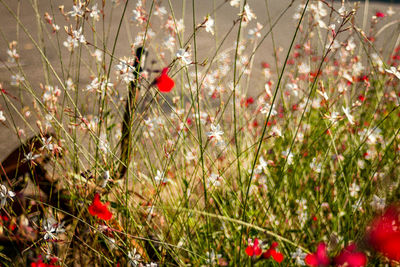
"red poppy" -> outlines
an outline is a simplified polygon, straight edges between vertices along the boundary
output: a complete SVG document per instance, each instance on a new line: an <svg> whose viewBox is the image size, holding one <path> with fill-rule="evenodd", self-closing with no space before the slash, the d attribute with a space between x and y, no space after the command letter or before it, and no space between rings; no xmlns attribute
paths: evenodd
<svg viewBox="0 0 400 267"><path fill-rule="evenodd" d="M361 252L357 252L356 249L356 245L354 244L350 244L345 248L341 251L339 255L335 257L334 261L336 266L357 267L361 267L366 266L367 260L367 258L365 254Z"/></svg>
<svg viewBox="0 0 400 267"><path fill-rule="evenodd" d="M96 216L101 219L105 220L109 220L112 218L112 214L108 209L109 202L108 204L108 202L104 204L100 201L100 195L97 193L96 193L93 200L92 204L89 207L89 211L92 216Z"/></svg>
<svg viewBox="0 0 400 267"><path fill-rule="evenodd" d="M400 209L400 205L391 205L384 213L384 214L374 220L369 228L367 239L370 245L377 251L381 253L389 259L391 260L400 261Z"/></svg>
<svg viewBox="0 0 400 267"><path fill-rule="evenodd" d="M277 242L273 242L268 250L264 253L263 252L263 257L267 259L271 258L275 260L276 262L281 263L283 261L284 257L282 253L276 251L276 249L275 249L278 245L278 243Z"/></svg>
<svg viewBox="0 0 400 267"><path fill-rule="evenodd" d="M163 69L160 76L156 78L155 83L157 86L160 92L170 92L174 86L175 84L175 82L169 77L167 73L169 69L168 67L167 67Z"/></svg>
<svg viewBox="0 0 400 267"><path fill-rule="evenodd" d="M258 256L262 254L262 249L260 247L259 240L256 238L253 243L250 241L248 246L245 251L246 254L251 257L254 256Z"/></svg>
<svg viewBox="0 0 400 267"><path fill-rule="evenodd" d="M327 251L325 243L324 244L323 242L318 245L317 250L316 252L312 254L308 254L305 258L305 263L309 266L327 266L330 264L330 260L327 254Z"/></svg>
<svg viewBox="0 0 400 267"><path fill-rule="evenodd" d="M385 15L383 12L376 12L375 16L378 18L382 18L386 16Z"/></svg>

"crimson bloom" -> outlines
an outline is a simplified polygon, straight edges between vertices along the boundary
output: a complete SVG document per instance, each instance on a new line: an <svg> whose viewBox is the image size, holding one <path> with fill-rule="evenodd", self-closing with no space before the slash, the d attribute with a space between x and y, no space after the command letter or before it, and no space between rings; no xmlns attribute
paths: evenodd
<svg viewBox="0 0 400 267"><path fill-rule="evenodd" d="M259 243L259 241L257 238L253 241L255 242L251 242L249 239L248 246L245 250L245 252L248 256L252 257L253 256L258 256L262 254L262 250Z"/></svg>
<svg viewBox="0 0 400 267"><path fill-rule="evenodd" d="M326 244L322 242L318 245L317 250L315 253L307 255L304 260L308 267L309 266L317 266L315 267L322 266L327 266L330 264L330 260L327 253Z"/></svg>
<svg viewBox="0 0 400 267"><path fill-rule="evenodd" d="M365 254L361 252L357 252L356 249L356 245L354 244L350 244L341 251L338 256L335 257L334 261L336 266L357 267L361 267L365 266L367 262L367 258Z"/></svg>
<svg viewBox="0 0 400 267"><path fill-rule="evenodd" d="M385 15L383 12L376 12L375 16L378 18L382 18L386 16Z"/></svg>
<svg viewBox="0 0 400 267"><path fill-rule="evenodd" d="M104 204L100 201L100 195L97 193L96 193L93 200L92 204L89 207L89 211L92 216L96 216L101 219L105 220L109 220L112 218L112 214L108 209L109 202L108 204L108 202Z"/></svg>
<svg viewBox="0 0 400 267"><path fill-rule="evenodd" d="M276 251L276 249L275 249L278 245L278 243L277 242L273 242L268 250L264 253L263 252L263 257L267 259L271 258L277 262L280 263L283 261L284 257L282 253Z"/></svg>
<svg viewBox="0 0 400 267"><path fill-rule="evenodd" d="M377 251L381 253L389 259L396 261L400 261L400 205L391 205L384 213L384 214L374 220L370 226L367 235L367 239L370 245Z"/></svg>
<svg viewBox="0 0 400 267"><path fill-rule="evenodd" d="M174 86L175 84L174 80L173 80L169 77L167 73L169 69L168 67L167 67L163 69L160 76L155 79L155 83L157 86L160 92L170 92Z"/></svg>

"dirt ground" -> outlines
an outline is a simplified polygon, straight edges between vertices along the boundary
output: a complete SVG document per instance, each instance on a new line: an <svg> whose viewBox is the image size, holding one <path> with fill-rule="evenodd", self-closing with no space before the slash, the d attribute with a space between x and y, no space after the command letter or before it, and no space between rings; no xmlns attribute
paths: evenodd
<svg viewBox="0 0 400 267"><path fill-rule="evenodd" d="M0 81L5 89L16 97L21 93L14 87L10 85L11 75L10 71L16 71L15 65L7 63L7 43L17 39L21 61L28 80L35 92L39 95L39 84L44 82L44 72L40 55L22 27L17 25L16 21L3 3L7 4L12 11L17 12L19 4L19 17L23 25L35 40L39 40L37 18L30 2L39 2L39 12L42 16L46 12L59 14L58 5L65 5L65 11L71 10L71 1L51 0L1 0L0 8ZM199 24L208 13L216 19L216 38L222 38L223 34L229 29L237 15L239 10L226 3L214 14L212 10L226 0L196 0L195 7L197 16L196 20ZM9 115L7 109L12 107L0 99L0 110L4 110L9 123L0 126L0 160L4 159L19 143L15 130L10 124L25 130L27 136L34 134L19 116L14 112ZM295 29L295 23L292 18L300 1L294 1L293 5L282 18L273 31L276 44L286 50L289 45ZM266 11L266 2L268 2L271 21L275 20L284 9L290 4L290 0L249 0L249 4L256 14L259 21L263 24L269 20ZM129 56L130 40L135 33L127 31L125 26L131 16L136 1L131 0L127 9L127 20L124 24L116 48L116 57ZM272 61L272 44L270 36L261 47L255 62L256 65L263 61ZM395 17L400 18L400 7L389 3L371 2L367 10L369 17L378 10L385 12L391 4L396 12ZM199 58L205 57L211 44L208 35L199 34L198 44ZM60 71L59 54L49 45L46 51L46 55L56 70ZM111 35L116 32L123 7L123 0L114 11L111 28ZM188 28L186 38L190 33L191 18L192 10L191 1L186 0L185 9L185 24ZM182 9L184 0L172 0L174 11L178 18L182 18ZM82 85L89 82L89 73L84 70L80 75ZM66 23L61 15L56 15L55 19L62 29ZM360 4L360 12L358 20L361 25L365 4ZM27 104L31 104L33 99L27 94L22 94ZM231 45L235 37L236 31L232 34L227 43ZM15 101L15 107L21 110L22 106ZM35 125L34 119L28 119L29 124ZM107 46L112 47L113 35ZM163 5L168 7L168 1L163 0ZM65 33L60 41L64 41L66 37Z"/></svg>

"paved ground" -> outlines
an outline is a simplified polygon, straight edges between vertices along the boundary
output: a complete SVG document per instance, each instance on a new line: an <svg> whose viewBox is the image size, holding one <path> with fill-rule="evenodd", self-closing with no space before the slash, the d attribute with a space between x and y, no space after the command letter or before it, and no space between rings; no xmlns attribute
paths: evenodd
<svg viewBox="0 0 400 267"><path fill-rule="evenodd" d="M71 1L49 0L24 0L20 1L12 0L1 0L0 5L0 61L6 61L7 42L18 39L21 58L28 80L37 93L39 89L39 84L44 82L44 73L40 56L36 49L21 27L17 27L17 23L1 2L6 3L15 13L20 2L19 18L28 31L37 40L41 38L38 34L37 19L32 9L30 2L39 2L39 9L43 19L44 12L52 13L52 9L58 14L57 6L64 4L67 11L71 10ZM275 40L278 45L287 48L293 34L295 24L292 17L300 1L296 0L292 7L282 18L275 28L274 33ZM221 38L225 32L229 29L239 10L225 3L216 13L216 22L218 26L216 30L217 38ZM12 129L0 124L0 161L19 143ZM117 57L129 54L129 39L134 36L134 32L127 32L124 23L117 47ZM213 11L214 0L197 0L195 6L198 22L209 13L214 17ZM250 5L261 23L268 21L266 10L266 0L249 0ZM273 22L291 1L286 0L268 0L271 18ZM12 94L19 95L18 90L10 85L10 73L4 65L0 63L0 80L5 88ZM207 54L214 43L209 40L207 34L199 34L198 43L200 58ZM272 48L270 37L264 44L258 54L256 64L263 60L272 61ZM55 49L47 44L46 54L56 70L60 69L59 59ZM367 12L369 16L378 10L385 12L390 3L375 2L369 4ZM119 20L123 5L121 5L114 11L110 33L115 33L118 26ZM182 0L172 0L175 14L178 18L182 17ZM191 25L191 1L186 0L185 25ZM21 119L14 113L13 117L15 125L26 130L27 135L32 135ZM86 84L89 79L88 71L81 71L81 78L82 84ZM132 15L131 11L136 2L131 0L128 6L128 18ZM61 15L57 15L55 18L62 28L65 23ZM361 11L358 19L360 24L365 5L361 3ZM0 110L8 109L4 102L0 99ZM230 46L235 38L233 33L227 42ZM225 0L215 0L215 6L219 6ZM32 97L24 95L25 101L32 102ZM400 13L398 6L393 6L394 10ZM163 0L164 6L168 6L168 1ZM16 107L21 109L21 105L15 102ZM110 38L109 47L111 46L113 38ZM65 33L60 41L65 41ZM29 122L34 126L34 120ZM8 115L7 120L12 121ZM396 14L398 19L400 14Z"/></svg>

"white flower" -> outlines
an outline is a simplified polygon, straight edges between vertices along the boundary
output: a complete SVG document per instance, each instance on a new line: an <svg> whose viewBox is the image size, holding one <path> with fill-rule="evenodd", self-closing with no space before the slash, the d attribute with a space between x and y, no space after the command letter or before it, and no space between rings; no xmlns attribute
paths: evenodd
<svg viewBox="0 0 400 267"><path fill-rule="evenodd" d="M79 2L75 4L77 5L73 5L72 9L73 10L67 13L68 14L72 17L82 17L84 13L83 9L82 11L83 5L79 0Z"/></svg>
<svg viewBox="0 0 400 267"><path fill-rule="evenodd" d="M257 19L256 18L255 14L252 11L247 3L246 4L244 7L244 9L243 18L245 22L250 21L253 19Z"/></svg>
<svg viewBox="0 0 400 267"><path fill-rule="evenodd" d="M352 51L356 48L356 44L354 43L354 39L351 37L348 41L346 48L347 51Z"/></svg>
<svg viewBox="0 0 400 267"><path fill-rule="evenodd" d="M291 151L290 153L288 148L287 150L282 152L282 155L287 158L287 164L292 165L293 163L293 158L294 156L292 152Z"/></svg>
<svg viewBox="0 0 400 267"><path fill-rule="evenodd" d="M230 0L230 5L234 7L239 7L240 5L240 0Z"/></svg>
<svg viewBox="0 0 400 267"><path fill-rule="evenodd" d="M92 6L92 11L90 13L90 17L93 17L95 21L99 21L100 17L100 11L97 6L97 3Z"/></svg>
<svg viewBox="0 0 400 267"><path fill-rule="evenodd" d="M184 49L180 48L176 53L176 57L183 62L184 65L188 65L191 64L190 54Z"/></svg>
<svg viewBox="0 0 400 267"><path fill-rule="evenodd" d="M321 163L318 163L317 165L316 158L313 158L312 162L310 164L310 168L316 172L319 173L321 172Z"/></svg>
<svg viewBox="0 0 400 267"><path fill-rule="evenodd" d="M391 6L390 6L387 11L386 14L387 12L388 16L391 16L395 14L396 13Z"/></svg>
<svg viewBox="0 0 400 267"><path fill-rule="evenodd" d="M357 185L354 181L349 188L350 196L353 197L357 197L359 190L360 192L360 187L361 186Z"/></svg>
<svg viewBox="0 0 400 267"><path fill-rule="evenodd" d="M35 160L35 159L40 157L40 155L38 154L33 154L33 152L29 152L28 154L24 154L24 158L25 157L22 161L22 162L26 162Z"/></svg>
<svg viewBox="0 0 400 267"><path fill-rule="evenodd" d="M157 184L161 184L159 183L166 184L168 182L168 178L164 177L164 173L159 170L157 170L157 173L155 177L154 178L154 179L156 183Z"/></svg>
<svg viewBox="0 0 400 267"><path fill-rule="evenodd" d="M3 113L3 111L0 111L0 122L4 122L6 119Z"/></svg>
<svg viewBox="0 0 400 267"><path fill-rule="evenodd" d="M16 49L15 48L13 49L8 49L7 51L8 57L8 61L12 63L14 62L16 61L14 60L19 58L19 54L18 54Z"/></svg>
<svg viewBox="0 0 400 267"><path fill-rule="evenodd" d="M295 261L295 262L297 265L304 266L305 264L304 260L307 255L307 254L302 251L302 249L298 248L297 247L296 251L291 253L291 258L296 260Z"/></svg>
<svg viewBox="0 0 400 267"><path fill-rule="evenodd" d="M342 109L344 113L348 120L349 120L350 124L354 124L353 117L350 113L350 111L349 107L346 107L346 108L342 106Z"/></svg>
<svg viewBox="0 0 400 267"><path fill-rule="evenodd" d="M86 41L84 35L82 33L82 27L77 30L74 30L73 33L73 35L75 38L76 39L81 43L85 43Z"/></svg>
<svg viewBox="0 0 400 267"><path fill-rule="evenodd" d="M2 209L5 205L8 198L10 198L12 201L12 197L16 196L14 195L16 194L12 191L7 189L7 187L5 185L1 184L0 187L0 206Z"/></svg>
<svg viewBox="0 0 400 267"><path fill-rule="evenodd" d="M206 21L204 25L206 32L208 32L212 34L213 36L214 34L214 28L213 30L214 24L214 19L212 19L212 18L208 16L209 17L204 18L206 19Z"/></svg>
<svg viewBox="0 0 400 267"><path fill-rule="evenodd" d="M133 251L129 251L128 253L129 263L130 266L135 266L133 267L139 266L139 262L141 259L141 258L140 254L136 253L136 248L134 248Z"/></svg>
<svg viewBox="0 0 400 267"><path fill-rule="evenodd" d="M270 111L271 107L271 105L267 103L265 103L264 107L259 111L263 114L267 114ZM277 115L277 112L273 107L271 111L271 116L273 116Z"/></svg>
<svg viewBox="0 0 400 267"><path fill-rule="evenodd" d="M157 7L155 13L154 11L154 15L158 16L162 16L168 13L167 12L167 11L165 7L163 6L159 6L161 7Z"/></svg>
<svg viewBox="0 0 400 267"><path fill-rule="evenodd" d="M103 188L105 188L110 178L110 175L109 170L106 170L103 174L100 180L100 186Z"/></svg>
<svg viewBox="0 0 400 267"><path fill-rule="evenodd" d="M70 36L68 36L66 41L63 42L63 45L70 51L74 50L72 49L78 47L79 45L78 41L74 38Z"/></svg>
<svg viewBox="0 0 400 267"><path fill-rule="evenodd" d="M222 136L224 133L221 129L220 125L219 124L215 125L212 124L211 127L211 131L206 133L209 138L211 139L213 138L218 141L222 141Z"/></svg>
<svg viewBox="0 0 400 267"><path fill-rule="evenodd" d="M220 254L215 254L215 252L212 248L211 253L207 252L206 253L206 263L210 265L211 266L217 265L218 263L218 259L221 258L222 255Z"/></svg>
<svg viewBox="0 0 400 267"><path fill-rule="evenodd" d="M378 210L382 210L384 209L386 205L386 202L385 198L381 198L376 195L373 195L373 198L371 202L371 206L375 209Z"/></svg>
<svg viewBox="0 0 400 267"><path fill-rule="evenodd" d="M64 225L64 223L59 224L53 217L49 217L46 219L44 219L42 225L45 232L44 236L44 240L48 240L48 239L52 240L56 240L58 239L57 235L61 233L65 232Z"/></svg>
<svg viewBox="0 0 400 267"><path fill-rule="evenodd" d="M96 49L94 53L93 52L92 56L95 57L96 61L101 62L102 60L103 52L101 51L102 50Z"/></svg>
<svg viewBox="0 0 400 267"><path fill-rule="evenodd" d="M298 69L299 73L304 74L308 74L310 72L310 68L309 64L308 64L304 62L303 62L299 65Z"/></svg>
<svg viewBox="0 0 400 267"><path fill-rule="evenodd" d="M175 31L176 33L183 32L184 30L184 24L183 19L179 19L181 20L176 21L176 26Z"/></svg>
<svg viewBox="0 0 400 267"><path fill-rule="evenodd" d="M50 137L46 139L45 137L41 137L43 145L40 149L42 149L40 150L46 149L50 151L53 151L54 147L55 146L51 143L52 137L51 135Z"/></svg>
<svg viewBox="0 0 400 267"><path fill-rule="evenodd" d="M397 67L391 66L390 69L385 69L386 72L394 75L399 79L400 79L400 72L395 68Z"/></svg>
<svg viewBox="0 0 400 267"><path fill-rule="evenodd" d="M260 156L259 161L259 166L258 164L255 170L255 173L259 174L266 171L268 166L268 162L262 157L264 156Z"/></svg>
<svg viewBox="0 0 400 267"><path fill-rule="evenodd" d="M215 187L219 187L221 184L220 179L221 181L221 177L218 175L214 173L213 173L208 177L207 182L207 187L213 186Z"/></svg>
<svg viewBox="0 0 400 267"><path fill-rule="evenodd" d="M90 84L86 86L86 90L89 91L94 91L98 90L99 86L100 88L100 83L98 78L95 78L95 80L94 78Z"/></svg>
<svg viewBox="0 0 400 267"><path fill-rule="evenodd" d="M17 73L17 74L11 76L11 80L10 84L14 86L18 86L22 84L21 83L25 80L24 77Z"/></svg>

